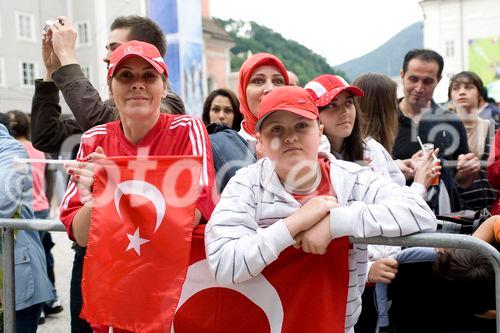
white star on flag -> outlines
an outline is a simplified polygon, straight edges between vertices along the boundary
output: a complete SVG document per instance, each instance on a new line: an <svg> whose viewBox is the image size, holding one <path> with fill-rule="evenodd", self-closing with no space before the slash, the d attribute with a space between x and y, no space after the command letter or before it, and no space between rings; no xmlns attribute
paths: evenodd
<svg viewBox="0 0 500 333"><path fill-rule="evenodd" d="M133 248L140 257L140 246L145 243L149 242L149 240L141 238L140 239L139 232L139 227L138 227L133 235L129 234L127 234L127 238L128 237L130 242L126 250L126 252L132 249Z"/></svg>

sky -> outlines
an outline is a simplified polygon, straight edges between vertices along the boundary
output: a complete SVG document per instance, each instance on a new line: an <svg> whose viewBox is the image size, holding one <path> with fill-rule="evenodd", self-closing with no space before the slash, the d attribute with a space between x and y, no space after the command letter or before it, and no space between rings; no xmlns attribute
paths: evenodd
<svg viewBox="0 0 500 333"><path fill-rule="evenodd" d="M230 18L238 20L254 21L279 33L285 38L295 40L320 55L325 57L330 65L334 66L364 55L381 45L403 29L412 24L423 19L422 11L418 0L210 0L210 14L214 17L226 19Z"/></svg>

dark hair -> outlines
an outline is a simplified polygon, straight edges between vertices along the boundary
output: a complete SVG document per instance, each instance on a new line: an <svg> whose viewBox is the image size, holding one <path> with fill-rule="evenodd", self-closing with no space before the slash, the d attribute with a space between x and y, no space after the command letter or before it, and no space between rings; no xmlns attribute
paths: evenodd
<svg viewBox="0 0 500 333"><path fill-rule="evenodd" d="M135 15L128 16L118 16L112 23L110 29L112 31L116 29L126 28L130 28L130 31L128 35L128 40L137 40L149 43L155 46L163 58L165 55L167 50L167 46L164 33L158 25L149 18Z"/></svg>
<svg viewBox="0 0 500 333"><path fill-rule="evenodd" d="M406 53L404 58L403 67L403 73L406 73L408 67L408 63L415 58L428 62L435 61L438 65L438 78L441 77L444 66L444 62L443 57L434 50L426 49L413 49Z"/></svg>
<svg viewBox="0 0 500 333"><path fill-rule="evenodd" d="M218 96L223 96L228 98L231 104L233 110L234 118L233 122L232 129L239 131L243 117L240 111L240 106L239 101L236 95L229 89L220 88L222 89L217 89L213 91L209 94L205 100L203 109L202 118L203 122L207 127L210 123L210 118L209 114L213 100Z"/></svg>
<svg viewBox="0 0 500 333"><path fill-rule="evenodd" d="M166 97L162 101L168 109L167 113L177 115L181 115L186 114L184 103L180 97L171 91L168 91Z"/></svg>
<svg viewBox="0 0 500 333"><path fill-rule="evenodd" d="M490 102L487 100L491 99L488 97L488 92L487 88L483 86L483 90L481 92L480 90L480 95L484 101Z"/></svg>
<svg viewBox="0 0 500 333"><path fill-rule="evenodd" d="M30 135L30 130L31 124L29 115L21 111L17 110L12 110L7 112L7 118L9 123L10 131L12 135L15 139L22 137L28 139Z"/></svg>
<svg viewBox="0 0 500 333"><path fill-rule="evenodd" d="M495 308L495 273L491 264L487 258L475 252L464 249L449 249L439 255L434 265L434 271L439 287L451 295L455 295L459 297L462 305L474 314L480 314Z"/></svg>
<svg viewBox="0 0 500 333"><path fill-rule="evenodd" d="M355 107L356 111L356 115L351 134L343 140L343 142L340 153L343 160L353 162L364 165L364 141L361 132L360 118L361 118L358 108ZM328 108L328 104L327 106L321 107L318 108L320 113ZM325 126L324 130L328 138L327 130Z"/></svg>
<svg viewBox="0 0 500 333"><path fill-rule="evenodd" d="M359 112L361 116L360 121L362 138L371 137L383 145L388 152L391 152L398 130L397 83L385 75L370 73L360 76L352 84L364 90L364 96L355 96L355 100L356 108Z"/></svg>
<svg viewBox="0 0 500 333"><path fill-rule="evenodd" d="M448 96L449 100L451 100L451 96L452 88L453 84L458 83L471 83L475 86L478 91L478 98L484 97L483 96L485 88L481 79L476 73L469 71L463 71L459 73L454 75L450 80L450 81L448 89ZM479 99L478 102L479 104Z"/></svg>
<svg viewBox="0 0 500 333"><path fill-rule="evenodd" d="M9 132L10 135L10 128L7 115L3 113L0 112L0 124L4 125L7 129Z"/></svg>

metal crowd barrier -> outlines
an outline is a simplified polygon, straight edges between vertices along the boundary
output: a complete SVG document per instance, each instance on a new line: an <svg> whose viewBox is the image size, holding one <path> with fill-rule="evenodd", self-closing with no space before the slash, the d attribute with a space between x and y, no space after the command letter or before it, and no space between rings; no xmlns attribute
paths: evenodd
<svg viewBox="0 0 500 333"><path fill-rule="evenodd" d="M471 250L480 253L489 259L495 271L496 309L496 331L500 333L500 253L491 245L479 239L466 235L438 233L422 233L408 236L389 238L383 237L361 238L350 237L350 243L404 246L436 247L449 248L461 248ZM2 235L3 239L2 246L4 279L3 284L4 332L9 333L15 332L15 302L14 259L14 230L62 231L66 230L59 220L38 220L4 219L0 219L0 226L3 232Z"/></svg>
<svg viewBox="0 0 500 333"><path fill-rule="evenodd" d="M13 333L16 331L15 322L15 294L14 251L14 230L26 230L49 231L66 231L60 220L20 219L4 219L0 218L0 225L2 232L2 245L3 285L3 324L5 333Z"/></svg>

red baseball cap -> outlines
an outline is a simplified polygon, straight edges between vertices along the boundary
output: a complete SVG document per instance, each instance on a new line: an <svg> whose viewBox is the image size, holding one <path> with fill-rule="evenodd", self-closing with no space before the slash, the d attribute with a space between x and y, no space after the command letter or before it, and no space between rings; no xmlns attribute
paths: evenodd
<svg viewBox="0 0 500 333"><path fill-rule="evenodd" d="M121 45L113 51L110 61L108 69L108 73L107 78L111 78L121 62L128 58L133 57L139 57L145 60L149 63L160 73L165 73L166 76L168 76L168 72L167 67L162 57L157 48L153 45L142 41L133 40L128 42Z"/></svg>
<svg viewBox="0 0 500 333"><path fill-rule="evenodd" d="M308 119L319 119L319 111L309 93L304 88L293 86L282 86L275 89L263 97L260 106L258 114L258 120L256 124L256 131L258 132L265 118L275 111L287 111L299 115Z"/></svg>
<svg viewBox="0 0 500 333"><path fill-rule="evenodd" d="M356 96L363 96L364 92L359 88L355 86L350 85L341 77L337 75L327 74L318 76L311 81L306 84L304 88L309 92L311 96L314 100L317 107L322 107L328 105L337 95L343 91L348 90Z"/></svg>

